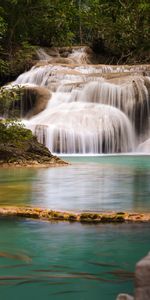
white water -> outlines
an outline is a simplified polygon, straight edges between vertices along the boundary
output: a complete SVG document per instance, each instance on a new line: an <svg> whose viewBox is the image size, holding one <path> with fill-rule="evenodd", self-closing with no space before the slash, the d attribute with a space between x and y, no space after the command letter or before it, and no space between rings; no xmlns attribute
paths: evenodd
<svg viewBox="0 0 150 300"><path fill-rule="evenodd" d="M65 103L51 107L51 105L43 112L31 119L27 125L30 128L36 133L40 142L44 142L51 150L52 152L59 153L100 153L125 152L133 150L134 145L133 132L131 124L126 116L119 110L111 106L88 103L73 102L71 103Z"/></svg>
<svg viewBox="0 0 150 300"><path fill-rule="evenodd" d="M70 64L63 64L53 63L53 58L51 57L51 63L46 62L50 56L40 49L39 55L43 61L29 71L19 76L13 84L33 84L39 86L43 86L53 91L53 95L48 105L47 109L38 115L26 122L27 127L31 128L38 138L38 140L46 144L52 152L61 153L113 153L133 151L138 143L143 143L145 139L149 139L150 119L150 77L136 74L144 69L145 71L146 66L118 66L90 65L88 54L82 49L76 49L67 57L73 62ZM127 76L108 76L109 80L105 74L112 74L117 72L128 73L134 72L134 75L127 74Z"/></svg>
<svg viewBox="0 0 150 300"><path fill-rule="evenodd" d="M150 153L150 138L148 139L142 143L140 144L139 145L137 149L137 152L141 153L139 152L146 153L144 154Z"/></svg>

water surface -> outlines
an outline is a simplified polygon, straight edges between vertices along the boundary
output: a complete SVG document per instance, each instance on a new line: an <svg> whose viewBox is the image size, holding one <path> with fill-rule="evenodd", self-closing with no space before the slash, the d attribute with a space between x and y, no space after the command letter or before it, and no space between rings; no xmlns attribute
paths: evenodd
<svg viewBox="0 0 150 300"><path fill-rule="evenodd" d="M118 293L122 292L133 293L133 272L135 268L135 263L149 251L150 229L150 224L130 224L112 225L108 224L102 225L88 225L61 223L53 223L33 221L25 221L1 219L0 224L0 291L1 299L5 300L20 299L24 300L28 299L45 300L53 299L60 300L92 300L102 299L105 300L115 300Z"/></svg>
<svg viewBox="0 0 150 300"><path fill-rule="evenodd" d="M136 156L122 155L109 156L105 156L65 157L63 158L71 163L71 165L57 168L37 169L0 169L0 205L28 205L60 210L89 211L99 211L110 210L119 211L123 210L130 211L141 211L145 212L150 211L150 156Z"/></svg>

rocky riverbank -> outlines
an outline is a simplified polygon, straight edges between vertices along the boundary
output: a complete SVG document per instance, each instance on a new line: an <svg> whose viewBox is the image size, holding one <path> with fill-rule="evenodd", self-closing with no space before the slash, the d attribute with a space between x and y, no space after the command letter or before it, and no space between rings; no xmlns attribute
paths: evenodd
<svg viewBox="0 0 150 300"><path fill-rule="evenodd" d="M0 143L0 167L49 167L54 166L67 165L68 163L60 159L59 157L52 155L50 151L43 145L39 143L35 137L33 137L29 140L21 141L18 143L6 142L8 143Z"/></svg>
<svg viewBox="0 0 150 300"><path fill-rule="evenodd" d="M1 207L0 210L0 217L14 217L44 220L51 221L65 221L74 222L89 223L93 224L94 223L113 223L134 222L150 222L150 213L138 213L116 212L104 212L100 213L92 212L77 213L73 212L57 211L52 210L33 207L12 207L6 206L8 207Z"/></svg>

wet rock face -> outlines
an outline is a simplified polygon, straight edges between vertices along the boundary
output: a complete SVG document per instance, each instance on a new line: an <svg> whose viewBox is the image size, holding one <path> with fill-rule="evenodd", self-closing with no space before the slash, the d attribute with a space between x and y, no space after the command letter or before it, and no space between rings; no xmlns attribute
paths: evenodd
<svg viewBox="0 0 150 300"><path fill-rule="evenodd" d="M10 108L10 112L12 110L17 110L21 117L24 117L28 119L39 113L45 109L51 96L51 92L47 89L43 87L23 87L25 88L21 88L21 94L20 99L13 102Z"/></svg>
<svg viewBox="0 0 150 300"><path fill-rule="evenodd" d="M136 266L135 279L135 299L138 300L149 300L150 298L150 253L140 261L138 262Z"/></svg>

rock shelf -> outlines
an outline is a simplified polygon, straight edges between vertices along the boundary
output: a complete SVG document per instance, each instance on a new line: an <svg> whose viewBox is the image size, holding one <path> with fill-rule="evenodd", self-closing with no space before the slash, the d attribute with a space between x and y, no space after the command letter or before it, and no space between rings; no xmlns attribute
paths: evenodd
<svg viewBox="0 0 150 300"><path fill-rule="evenodd" d="M150 213L140 213L118 212L104 212L100 213L92 212L87 212L81 213L62 211L58 211L47 209L28 207L11 207L7 206L9 207L1 207L0 210L0 217L16 217L23 218L36 219L50 221L65 221L72 222L89 223L93 224L104 223L109 223L140 222L150 222Z"/></svg>

